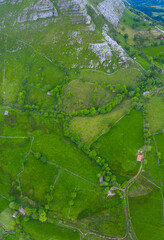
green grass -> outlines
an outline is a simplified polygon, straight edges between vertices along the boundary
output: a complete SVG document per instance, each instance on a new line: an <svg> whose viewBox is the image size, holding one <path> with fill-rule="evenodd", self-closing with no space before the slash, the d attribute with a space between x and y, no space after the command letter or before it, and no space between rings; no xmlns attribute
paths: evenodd
<svg viewBox="0 0 164 240"><path fill-rule="evenodd" d="M11 222L13 221L13 216L12 218L13 210L9 209L7 209L3 211L0 215L0 224L2 224L5 228L7 230L13 230L14 228L14 227Z"/></svg>
<svg viewBox="0 0 164 240"><path fill-rule="evenodd" d="M109 84L120 84L125 85L128 87L136 88L134 87L136 87L141 75L141 73L139 70L135 69L128 69L124 70L119 70L116 72L112 74L107 74L103 72L96 71L90 70L82 70L80 76L90 82L94 82L93 83L97 82L100 84L104 82L105 82Z"/></svg>
<svg viewBox="0 0 164 240"><path fill-rule="evenodd" d="M123 201L117 196L113 197L109 199L103 196L101 191L98 190L95 192L85 190L81 190L77 191L77 197L75 200L75 204L71 207L70 212L70 217L74 219L78 219L79 221L78 225L84 224L86 221L89 227L89 228L96 231L114 236L123 236L125 233L125 223L124 208Z"/></svg>
<svg viewBox="0 0 164 240"><path fill-rule="evenodd" d="M7 208L8 208L9 204L9 201L6 199L0 196L0 213L3 211Z"/></svg>
<svg viewBox="0 0 164 240"><path fill-rule="evenodd" d="M93 163L86 155L76 148L74 144L73 144L68 140L66 140L63 136L56 133L52 134L46 134L35 138L35 140L33 146L33 151L38 152L39 152L44 156L46 156L49 161L69 170L85 178L90 181L97 182L96 176L100 169L93 160ZM92 171L89 170L92 169Z"/></svg>
<svg viewBox="0 0 164 240"><path fill-rule="evenodd" d="M58 213L58 215L67 219L72 219L76 220L75 224L81 229L85 228L95 230L106 233L106 234L123 236L125 228L125 220L123 204L122 200L120 198L116 197L108 199L104 196L103 191L99 188L85 181L62 170L60 176L57 181L55 185L55 189L53 193L53 200L50 209ZM78 194L74 200L74 205L70 207L68 202L72 200L71 194L75 191ZM117 227L119 224L119 230Z"/></svg>
<svg viewBox="0 0 164 240"><path fill-rule="evenodd" d="M109 102L115 95L116 94L112 93L109 89L106 89L100 85L96 87L95 86L93 83L85 82L78 80L74 80L68 84L65 88L64 90L63 103L63 110L68 113L72 113L74 111L82 109L88 109L96 105L96 106L100 106L105 104ZM92 98L95 94L97 97L95 104L93 104L92 99ZM67 93L72 91L73 95L71 98L69 98L67 97ZM96 89L96 93L94 92Z"/></svg>
<svg viewBox="0 0 164 240"><path fill-rule="evenodd" d="M158 190L158 188L157 188L151 183L147 181L144 177L140 175L136 180L130 187L128 190L128 194L131 198L144 196L149 194L154 190Z"/></svg>
<svg viewBox="0 0 164 240"><path fill-rule="evenodd" d="M117 106L109 113L92 117L75 117L71 120L70 125L70 129L73 134L77 134L81 137L82 141L87 142L91 142L93 141L103 133L104 133L109 130L109 127L125 114L126 111L130 109L130 101L128 100L124 100L121 104Z"/></svg>
<svg viewBox="0 0 164 240"><path fill-rule="evenodd" d="M160 173L159 175L162 182L163 183L161 187L162 187L162 189L164 194L164 150L163 146L164 140L164 134L157 134L159 135L155 135L155 139L157 146L159 157L160 169Z"/></svg>
<svg viewBox="0 0 164 240"><path fill-rule="evenodd" d="M1 168L4 173L5 171L5 175L9 176L13 178L16 178L17 174L21 171L22 171L22 164L26 155L29 150L30 146L30 139L6 139L8 140L4 139L1 138L0 151L1 153L0 158Z"/></svg>
<svg viewBox="0 0 164 240"><path fill-rule="evenodd" d="M143 121L141 113L133 110L130 115L125 116L121 121L117 123L115 127L113 128L107 133L101 136L92 146L98 153L102 157L106 159L111 169L112 173L116 175L118 182L122 182L128 180L136 174L140 166L140 165L136 160L136 155L139 148L143 147L144 143L143 134Z"/></svg>
<svg viewBox="0 0 164 240"><path fill-rule="evenodd" d="M72 199L71 194L78 189L85 189L89 191L95 190L96 192L96 186L93 185L80 178L77 176L75 176L63 170L62 170L58 179L55 185L55 189L53 193L53 201L51 205L51 210L58 212L58 215L67 219L69 219L69 215L68 213L70 208L69 203ZM84 199L81 200L84 201Z"/></svg>
<svg viewBox="0 0 164 240"><path fill-rule="evenodd" d="M149 179L155 183L159 186L160 186L160 168L158 164L158 162L156 150L153 138L151 138L150 147L151 145L151 151L147 152L146 157L147 163L144 168L144 170L145 170L143 174Z"/></svg>
<svg viewBox="0 0 164 240"><path fill-rule="evenodd" d="M161 46L151 47L142 48L142 51L147 55L153 57L158 56L160 53L164 53L164 47L162 44Z"/></svg>
<svg viewBox="0 0 164 240"><path fill-rule="evenodd" d="M134 230L137 236L138 240L152 240L157 239L155 240L160 240L164 238L164 227L162 221L163 223L163 205L161 197L161 194L159 190L154 190L153 192L148 195L139 197L135 197L129 198L130 210Z"/></svg>
<svg viewBox="0 0 164 240"><path fill-rule="evenodd" d="M150 63L147 62L147 60L139 56L137 57L137 61L140 65L141 63L141 66L147 70L149 69Z"/></svg>
<svg viewBox="0 0 164 240"><path fill-rule="evenodd" d="M29 233L34 240L48 240L52 239L59 240L80 240L80 236L79 233L70 229L64 228L64 227L53 224L47 223L42 223L38 221L30 220L32 221L26 222L22 221L22 224L24 228L25 232Z"/></svg>
<svg viewBox="0 0 164 240"><path fill-rule="evenodd" d="M53 185L56 176L58 172L58 169L54 166L42 163L40 160L37 160L31 155L25 165L25 169L23 173L20 176L20 181L23 193L24 194L30 198L30 199L35 200L39 203L44 204L46 200L45 199L45 195L50 192L50 185Z"/></svg>
<svg viewBox="0 0 164 240"><path fill-rule="evenodd" d="M162 96L153 96L149 101L147 104L147 108L149 121L151 131L154 133L160 131L162 131L164 128L164 97Z"/></svg>

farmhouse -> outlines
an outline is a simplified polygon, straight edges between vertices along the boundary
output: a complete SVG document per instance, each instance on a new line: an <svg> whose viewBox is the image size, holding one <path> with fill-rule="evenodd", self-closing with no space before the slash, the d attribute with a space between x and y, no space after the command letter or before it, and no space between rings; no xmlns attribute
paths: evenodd
<svg viewBox="0 0 164 240"><path fill-rule="evenodd" d="M143 91L143 96L147 95L145 94L150 94L150 92L149 91L145 91L144 93Z"/></svg>
<svg viewBox="0 0 164 240"><path fill-rule="evenodd" d="M137 161L140 162L141 162L141 161L143 157L143 155L139 155L141 154L137 155Z"/></svg>
<svg viewBox="0 0 164 240"><path fill-rule="evenodd" d="M19 210L22 215L26 215L26 213L22 207L20 207Z"/></svg>
<svg viewBox="0 0 164 240"><path fill-rule="evenodd" d="M102 183L103 181L103 176L102 176L99 178L99 182Z"/></svg>
<svg viewBox="0 0 164 240"><path fill-rule="evenodd" d="M52 94L52 93L48 91L47 94L47 95L51 96Z"/></svg>
<svg viewBox="0 0 164 240"><path fill-rule="evenodd" d="M18 212L16 210L13 214L13 218L16 218L18 214Z"/></svg>
<svg viewBox="0 0 164 240"><path fill-rule="evenodd" d="M4 114L6 117L9 113L10 112L6 110L4 113Z"/></svg>

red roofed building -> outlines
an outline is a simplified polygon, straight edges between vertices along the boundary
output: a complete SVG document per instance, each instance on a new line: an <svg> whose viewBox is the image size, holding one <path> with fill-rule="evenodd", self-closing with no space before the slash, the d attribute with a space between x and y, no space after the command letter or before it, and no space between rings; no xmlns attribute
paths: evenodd
<svg viewBox="0 0 164 240"><path fill-rule="evenodd" d="M137 157L137 161L140 162L141 162L141 161L143 157L143 155L138 155Z"/></svg>

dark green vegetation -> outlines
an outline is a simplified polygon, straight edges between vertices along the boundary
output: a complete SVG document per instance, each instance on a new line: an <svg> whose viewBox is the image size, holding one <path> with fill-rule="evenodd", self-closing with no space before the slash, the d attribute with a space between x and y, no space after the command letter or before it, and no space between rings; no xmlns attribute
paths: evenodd
<svg viewBox="0 0 164 240"><path fill-rule="evenodd" d="M94 24L88 25L83 22L77 23L79 19L76 15L72 22L71 14L67 15L60 11L56 1L52 1L58 10L59 18L55 17L43 20L12 24L13 18L33 1L21 1L20 5L0 4L0 22L5 21L5 27L0 30L0 239L17 240L82 240L98 240L111 237L130 240L132 235L137 235L138 240L157 239L163 238L163 182L164 171L163 132L163 43L161 39L163 35L155 29L155 22L144 21L145 15L129 7L125 10L117 30L101 15L96 15L93 9L87 5L86 9ZM91 44L104 44L103 28L105 24L109 29L108 34L121 45L133 60L121 65L119 55L112 49L112 58L109 65L109 58L102 63L97 55L91 49ZM143 165L136 161L137 152L141 147L144 152ZM90 4L96 7L100 0L90 0ZM25 216L18 211L21 205L25 212ZM15 220L12 216L15 211L19 212ZM8 11L14 11L14 15L9 16ZM150 92L143 96L144 91ZM129 228L129 223L134 228ZM103 52L103 47L99 52Z"/></svg>
<svg viewBox="0 0 164 240"><path fill-rule="evenodd" d="M144 0L129 0L127 1L133 5L131 6L133 6L139 10L143 12L156 20L161 21L163 21L164 23L164 10L163 1L159 0L146 0L148 1Z"/></svg>

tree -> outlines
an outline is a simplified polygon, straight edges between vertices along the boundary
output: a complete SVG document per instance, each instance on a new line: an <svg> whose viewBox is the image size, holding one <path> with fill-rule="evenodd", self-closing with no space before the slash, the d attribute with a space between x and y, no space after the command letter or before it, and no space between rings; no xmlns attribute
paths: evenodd
<svg viewBox="0 0 164 240"><path fill-rule="evenodd" d="M74 94L74 93L70 91L68 92L67 92L66 96L67 98L71 98Z"/></svg>
<svg viewBox="0 0 164 240"><path fill-rule="evenodd" d="M34 155L37 160L41 158L41 154L38 152L37 151Z"/></svg>
<svg viewBox="0 0 164 240"><path fill-rule="evenodd" d="M74 205L74 201L72 199L70 202L69 200L69 205L72 206Z"/></svg>
<svg viewBox="0 0 164 240"><path fill-rule="evenodd" d="M42 212L39 217L39 221L44 222L46 222L47 218L46 213L43 209Z"/></svg>
<svg viewBox="0 0 164 240"><path fill-rule="evenodd" d="M125 32L124 37L126 42L127 40L129 37L130 36L126 33Z"/></svg>

